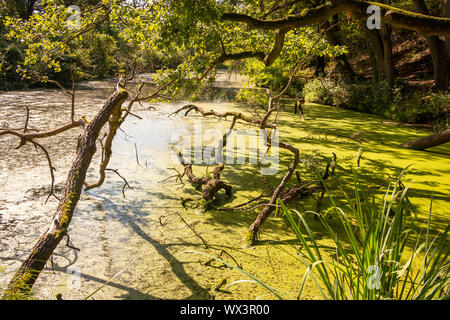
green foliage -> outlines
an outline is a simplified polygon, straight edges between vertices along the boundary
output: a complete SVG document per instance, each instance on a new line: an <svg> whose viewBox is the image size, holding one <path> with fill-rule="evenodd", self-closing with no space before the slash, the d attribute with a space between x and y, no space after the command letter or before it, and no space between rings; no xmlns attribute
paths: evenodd
<svg viewBox="0 0 450 320"><path fill-rule="evenodd" d="M402 97L401 94L401 87L390 87L384 80L376 83L358 83L349 85L348 91L350 94L345 104L347 108L363 112L376 114L387 118L392 119L393 114L395 114L395 105L401 102Z"/></svg>
<svg viewBox="0 0 450 320"><path fill-rule="evenodd" d="M246 70L244 70L244 73L251 76L252 81L257 85L261 87L266 88L277 91L281 91L285 87L289 80L292 67L290 65L288 66L281 60L276 60L272 65L268 67L264 67L261 62L256 62L259 66L263 66L260 70L255 69L251 69L246 66ZM289 95L294 96L298 95L301 91L303 86L303 82L300 78L295 78L290 87L287 93ZM248 62L249 64L253 62Z"/></svg>
<svg viewBox="0 0 450 320"><path fill-rule="evenodd" d="M239 12L257 16L266 12L274 5L274 1L196 0L164 1L82 0L71 3L80 6L82 13L79 26L74 29L68 22L67 1L47 0L38 1L32 11L35 1L23 1L15 2L0 2L0 78L3 87L22 86L36 81L30 71L61 82L70 82L70 70L74 67L76 80L108 77L125 74L134 60L138 63L140 71L158 71L155 80L159 85L171 81L173 85L163 93L170 94L189 95L194 99L199 98L198 89L206 90L213 80L214 70L210 72L211 78L200 80L204 72L220 55L247 52L270 53L276 33L272 30L248 29L245 24L228 22L219 18L223 12ZM377 114L395 120L411 122L446 122L446 112L443 99L435 98L417 103L419 97L405 95L403 85L391 88L384 82L350 84L327 77L304 83L303 77L296 77L286 94L297 97L302 93L308 101L324 103ZM273 64L269 66L254 58L232 64L238 71L247 75L252 83L276 92L285 87L296 64L304 59L304 65L308 66L318 57L330 59L358 48L366 36L360 23L352 21L339 24L335 35L348 46L331 46L317 31L316 27L305 27L290 31L286 34L282 51ZM300 2L290 7L278 9L266 17L272 19L282 18L289 14L299 14L311 5L307 3ZM252 104L265 105L265 100L260 94L253 96L244 91L239 94L239 100ZM410 8L406 1L398 1L395 6ZM301 68L305 76L309 73Z"/></svg>
<svg viewBox="0 0 450 320"><path fill-rule="evenodd" d="M332 101L329 95L327 87L326 88L325 83L330 81L326 79L321 80L317 78L315 78L304 85L303 91L303 95L306 102L320 103L327 104L331 104Z"/></svg>
<svg viewBox="0 0 450 320"><path fill-rule="evenodd" d="M450 95L446 93L432 93L427 96L423 97L417 92L415 92L408 96L399 104L396 107L394 118L395 120L410 123L423 123L434 124L435 128L435 131L445 129L448 123L448 117L450 102Z"/></svg>
<svg viewBox="0 0 450 320"><path fill-rule="evenodd" d="M236 96L236 100L239 102L247 104L251 106L259 106L265 108L267 108L269 100L266 92L262 90L246 88L239 90Z"/></svg>
<svg viewBox="0 0 450 320"><path fill-rule="evenodd" d="M332 80L333 79L326 77L328 78L315 78L305 84L303 88L303 94L305 101L310 102L326 104L343 107L345 107L349 96L350 95L348 86L344 82Z"/></svg>
<svg viewBox="0 0 450 320"><path fill-rule="evenodd" d="M336 106L367 113L379 115L391 120L408 123L421 123L434 124L436 131L441 130L446 128L448 123L448 115L450 103L450 95L447 93L432 93L425 97L418 91L412 90L399 81L394 87L390 87L387 83L383 81L375 83L349 83L331 78L327 77L322 79L314 78L305 84L302 93L306 101Z"/></svg>
<svg viewBox="0 0 450 320"><path fill-rule="evenodd" d="M317 56L328 57L333 57L343 54L347 52L347 48L342 46L332 46L324 39L312 28L302 28L302 29L289 32L286 36L283 49L280 55L271 66L265 66L260 60L252 59L246 61L241 71L250 77L254 83L261 87L268 88L272 90L279 91L285 87L296 64L302 61L305 66L310 64ZM304 83L301 77L295 77L287 93L292 96L299 95L303 88ZM273 44L273 38L269 36L264 41ZM306 58L307 53L310 53Z"/></svg>
<svg viewBox="0 0 450 320"><path fill-rule="evenodd" d="M20 64L24 59L24 53L22 49L14 43L9 43L0 40L0 82L3 83L3 86L9 88L14 88L14 84L16 84L20 79L19 75L16 72L16 70Z"/></svg>
<svg viewBox="0 0 450 320"><path fill-rule="evenodd" d="M115 53L117 50L117 42L111 35L99 33L94 33L86 36L83 42L85 42L83 46L87 49L89 62L90 62L88 66L92 67L92 75L96 78L102 78L111 75L111 71L115 69L117 70L119 65L118 59L115 57ZM87 70L89 68L84 68Z"/></svg>

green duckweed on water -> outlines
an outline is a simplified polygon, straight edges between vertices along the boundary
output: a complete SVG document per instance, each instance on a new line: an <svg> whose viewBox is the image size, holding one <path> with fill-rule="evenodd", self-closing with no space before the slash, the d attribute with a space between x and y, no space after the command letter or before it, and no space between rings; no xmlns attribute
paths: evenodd
<svg viewBox="0 0 450 320"><path fill-rule="evenodd" d="M411 182L409 195L419 218L425 222L429 211L431 196L433 195L432 227L434 231L442 231L448 222L449 216L448 206L449 202L448 193L450 182L448 178L450 167L448 146L444 145L420 152L399 148L402 143L427 134L422 130L395 126L379 123L384 120L375 116L314 104L304 105L307 121L301 122L291 114L283 113L280 122L280 140L290 143L299 148L301 160L299 167L300 177L313 179L314 161L332 158L332 152L336 153L338 164L335 177L329 184L329 188L339 203L344 204L343 190L350 195L354 187L351 166L355 166L362 186L380 186L388 176L396 177L409 165L403 183L408 186ZM197 229L209 238L228 246L236 260L243 264L243 269L270 285L295 297L298 291L305 268L289 245L298 245L285 220L281 217L272 217L264 224L261 240L254 248L243 251L237 250L241 244L248 227L254 220L255 215L239 212L226 212L208 211L203 218L204 222ZM226 205L233 206L261 193L260 184L256 187L254 183L258 178L258 170L254 166L227 166L221 177L234 185L236 198ZM215 293L216 298L241 298L270 297L265 289L251 283L240 283L229 287L230 293ZM334 242L328 238L320 223L307 216L307 220L326 255L333 255L335 250ZM275 187L284 174L283 168L289 167L292 155L281 150L280 173L269 179ZM301 212L316 209L315 202L308 198L289 205ZM303 294L303 298L310 299L321 298L312 281L309 281ZM232 281L246 277L233 270L227 270ZM361 151L360 167L357 167L356 158ZM345 137L357 137L362 143ZM380 198L385 191L383 187L380 191ZM325 162L321 161L319 166L325 167ZM323 209L330 205L326 200Z"/></svg>
<svg viewBox="0 0 450 320"><path fill-rule="evenodd" d="M157 111L135 110L144 120L127 119L114 142L110 167L119 170L133 188L125 188L126 199L122 197L123 180L111 173L103 186L83 194L77 207L69 230L71 242L81 250L77 252L62 245L55 251L53 268L46 269L34 287L37 298L54 299L59 292L66 299L82 299L94 292L94 299L212 299L275 299L262 286L249 282L233 283L239 280L250 280L246 276L203 254L221 258L231 265L238 265L248 273L283 292L285 298L297 297L305 269L294 249L299 247L299 243L284 217L274 214L264 223L259 242L253 248L242 249L248 228L256 217L256 213L209 210L203 213L193 208L183 208L182 199L198 199L202 194L186 181L183 185L173 179L163 181L175 173L174 168L182 172L182 166L173 159L170 143L176 130L184 126L189 132L196 121L200 121L205 128L228 128L231 122L224 119L204 118L195 114L168 118L169 114L178 108L179 104L159 105ZM355 169L363 187L378 186L388 178L388 174L395 177L409 165L403 183L410 186L410 198L420 219L426 220L432 194L433 198L432 228L434 232L444 229L449 220L450 152L446 144L426 151L416 151L399 148L402 143L427 134L424 130L378 123L384 120L375 116L314 104L303 105L306 121L299 121L290 109L280 113L280 141L291 143L300 150L300 163L297 169L302 180L317 179L316 169L324 169L325 161L331 161L333 151L337 157L336 175L329 181L329 189L345 210L343 191L351 195L353 186L352 165ZM247 164L226 165L220 178L233 186L233 196L228 198L222 190L212 202L212 206L234 206L260 195L266 187L257 165ZM326 260L331 259L336 247L319 222L309 214L304 214L314 236L318 240ZM290 153L280 150L279 172L268 178L268 183L274 187L278 184L293 159ZM250 112L245 106L221 102L217 103L199 103L205 110ZM292 203L290 207L302 212L316 209L316 202L309 197ZM302 295L303 299L322 299L312 280L308 281ZM207 174L207 165L193 165L194 173L199 176ZM33 239L31 235L20 239L24 255ZM96 175L97 163L92 164L87 177L92 181ZM11 261L6 263L6 271L15 271L19 261ZM2 288L7 282L9 273L4 271L0 276ZM321 211L326 211L331 204L325 199ZM246 124L238 124L236 128L249 129ZM134 144L138 151L139 165L136 160ZM381 188L378 193L380 200L385 189ZM357 167L358 152L362 156ZM333 215L328 218L333 225Z"/></svg>

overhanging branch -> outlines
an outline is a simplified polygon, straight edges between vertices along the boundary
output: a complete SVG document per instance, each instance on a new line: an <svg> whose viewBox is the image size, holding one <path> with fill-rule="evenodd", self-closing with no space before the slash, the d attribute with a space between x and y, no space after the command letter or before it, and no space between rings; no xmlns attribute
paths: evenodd
<svg viewBox="0 0 450 320"><path fill-rule="evenodd" d="M319 23L339 13L348 12L352 13L359 17L366 18L370 16L367 12L368 6L373 5L379 6L381 10L381 19L386 23L401 28L417 32L424 35L446 36L450 36L450 18L444 18L431 16L400 9L376 2L368 2L349 0L333 0L320 6L303 11L300 15L291 15L284 18L271 20L265 20L257 19L246 14L234 13L226 13L222 15L222 19L228 21L244 23L249 27L254 29L275 30L285 29L289 30Z"/></svg>

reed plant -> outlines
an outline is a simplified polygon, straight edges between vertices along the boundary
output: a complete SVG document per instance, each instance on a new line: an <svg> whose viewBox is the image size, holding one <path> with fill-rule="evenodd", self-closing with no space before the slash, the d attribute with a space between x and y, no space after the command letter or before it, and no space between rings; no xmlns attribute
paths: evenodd
<svg viewBox="0 0 450 320"><path fill-rule="evenodd" d="M324 299L337 300L380 300L384 299L411 300L449 299L450 272L449 247L449 234L450 224L442 231L432 231L431 223L432 215L432 198L427 220L422 225L408 197L408 188L401 183L402 173L397 180L389 184L382 200L378 200L374 194L370 195L362 191L354 170L354 198L352 199L343 191L346 204L342 210L326 187L331 206L324 214L316 214L328 236L335 241L335 254L330 255L322 252L320 244L315 238L304 216L310 212L300 213L296 210L290 209L279 199L277 213L282 213L286 218L301 246L289 245L297 251L297 255L306 268L294 298L301 299L307 281L312 280ZM229 265L252 279L240 280L229 285L244 282L253 282L261 285L278 298L288 297L292 299L292 294L283 293L237 267ZM336 215L338 223L330 223L329 215Z"/></svg>

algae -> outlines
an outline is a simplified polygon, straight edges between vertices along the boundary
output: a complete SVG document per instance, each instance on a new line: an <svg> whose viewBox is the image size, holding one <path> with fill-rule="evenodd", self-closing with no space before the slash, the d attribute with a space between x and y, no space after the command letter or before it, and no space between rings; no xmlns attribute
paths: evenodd
<svg viewBox="0 0 450 320"><path fill-rule="evenodd" d="M286 298L297 297L305 269L295 252L300 246L286 220L275 212L265 223L256 246L242 249L248 230L257 213L234 211L225 212L212 210L213 207L237 205L261 194L269 184L277 185L291 161L291 153L280 150L279 172L264 181L257 166L249 163L250 155L246 155L246 164L225 164L220 178L233 186L233 197L227 197L220 191L212 201L208 211L202 213L182 204L182 199L198 199L202 193L187 183L183 186L174 179L160 182L173 174L168 168L182 169L177 159L171 160L170 145L173 131L181 127L191 130L197 120L207 128L221 128L226 131L230 125L228 121L196 116L167 118L168 114L180 107L181 103L159 105L157 111L149 111L144 108L134 110L143 120L127 119L114 142L114 151L110 166L119 170L133 188L126 191L126 200L122 196L123 181L114 175L109 175L102 187L82 193L70 225L71 241L81 249L80 254L62 245L55 251L54 272L45 270L34 287L38 298L54 299L57 293L62 293L63 299L83 299L125 267L138 255L145 254L124 272L95 294L95 299L210 299L212 290L222 281L232 284L237 280L246 279L244 275L215 261L210 263L202 256L191 251L205 252L216 257L223 249L231 256L221 256L224 260L234 264L234 260L246 271L270 285L286 293ZM404 180L405 185L411 183L410 192L411 200L420 218L425 221L433 194L433 215L431 220L433 231L442 230L449 221L450 151L447 144L425 151L417 151L399 148L402 143L428 134L427 131L380 124L383 119L375 116L313 104L305 104L303 108L307 121L300 121L288 108L280 114L280 140L290 143L299 148L301 161L298 170L300 178L305 181L314 178L334 152L338 158L335 179L330 181L330 189L340 205L345 205L340 187L351 196L353 184L351 165L356 166L362 187L379 186L389 175L396 176L406 167L410 165ZM247 282L225 286L214 292L214 299L274 299L263 287ZM334 244L318 221L308 214L304 214L314 236L318 240L326 260L331 260L335 252ZM249 114L247 107L230 103L219 102L215 103L199 103L202 107L219 111L236 111ZM315 201L307 197L289 205L301 212L316 209ZM303 299L322 299L312 282L307 281L303 295ZM202 241L181 222L177 214L192 226L196 220L195 231L203 237L210 249L205 250ZM79 286L69 286L72 277L67 268L73 266L79 269ZM9 271L15 270L15 260L20 261L19 255L1 261ZM13 225L9 231L23 243L33 242L33 235L15 234ZM101 159L98 152L88 173L88 178L94 177ZM362 131L366 132L363 143L345 138ZM192 165L197 177L207 173L207 166ZM8 273L1 273L0 278L0 290L10 277ZM22 211L30 210L37 199L23 204ZM134 143L136 143L141 165L136 164ZM321 211L326 212L329 205L325 198ZM358 168L356 160L360 147L362 152ZM236 129L251 128L238 122ZM45 217L45 210L33 211ZM47 173L44 166L40 180ZM43 227L49 220L43 219Z"/></svg>

